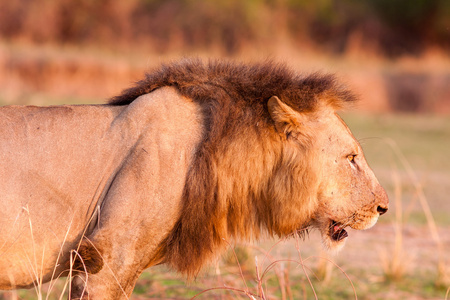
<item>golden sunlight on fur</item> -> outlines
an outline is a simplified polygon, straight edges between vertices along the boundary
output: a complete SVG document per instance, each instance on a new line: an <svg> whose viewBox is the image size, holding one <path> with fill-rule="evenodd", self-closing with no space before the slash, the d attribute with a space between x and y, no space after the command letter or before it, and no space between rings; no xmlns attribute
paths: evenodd
<svg viewBox="0 0 450 300"><path fill-rule="evenodd" d="M263 233L280 237L315 228L321 233L325 246L331 249L341 248L349 234L344 228L368 229L388 210L388 198L366 162L361 147L336 112L355 100L353 94L329 75L300 76L284 65L270 62L243 64L227 61L204 61L193 59L163 65L147 74L145 79L104 105L45 107L29 107L13 106L0 108L0 167L2 200L0 210L4 215L0 229L0 289L32 287L35 282L47 282L59 276L76 275L72 281L71 294L72 299L126 299L132 293L136 280L145 268L162 263L191 278L226 248L225 240L255 240Z"/></svg>

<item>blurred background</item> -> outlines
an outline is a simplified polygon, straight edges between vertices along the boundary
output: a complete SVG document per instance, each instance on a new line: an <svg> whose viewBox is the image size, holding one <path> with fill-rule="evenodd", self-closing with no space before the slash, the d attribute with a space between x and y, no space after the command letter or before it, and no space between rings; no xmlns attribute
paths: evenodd
<svg viewBox="0 0 450 300"><path fill-rule="evenodd" d="M391 209L373 229L363 232L351 231L346 247L338 256L323 252L316 231L304 241L291 240L280 242L269 238L256 246L236 243L234 249L239 260L244 279L240 276L239 268L232 251L189 286L175 274L160 266L145 273L138 283L132 299L188 299L200 291L222 285L252 292L266 299L314 299L316 293L319 299L354 299L356 294L359 299L449 299L450 274L450 0L320 0L316 1L296 0L128 0L9 0L0 2L0 105L25 104L40 105L102 103L143 77L144 73L160 63L188 56L230 58L245 61L255 61L268 58L286 63L298 72L306 74L317 71L334 73L360 96L361 100L355 109L341 114L365 149L367 159L390 196ZM242 293L225 290L207 292L202 299L216 299L249 298ZM35 299L36 291L0 293L0 299ZM63 291L57 284L43 294L56 300ZM264 293L258 286L258 279L272 259L280 261L260 280ZM290 260L299 260L299 253L305 261L305 270ZM271 258L264 263L265 252L270 250ZM259 257L259 264L256 271L255 256Z"/></svg>

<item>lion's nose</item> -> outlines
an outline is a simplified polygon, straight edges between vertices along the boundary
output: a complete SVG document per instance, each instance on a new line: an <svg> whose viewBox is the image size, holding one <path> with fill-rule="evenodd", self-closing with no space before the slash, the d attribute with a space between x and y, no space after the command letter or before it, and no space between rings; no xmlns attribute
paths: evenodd
<svg viewBox="0 0 450 300"><path fill-rule="evenodd" d="M385 214L388 210L389 204L389 200L386 191L379 185L377 190L374 195L376 195L377 200L375 206L376 204L376 209L379 214L380 215L381 215Z"/></svg>
<svg viewBox="0 0 450 300"><path fill-rule="evenodd" d="M387 212L388 208L380 206L377 207L377 212L381 215L385 214Z"/></svg>

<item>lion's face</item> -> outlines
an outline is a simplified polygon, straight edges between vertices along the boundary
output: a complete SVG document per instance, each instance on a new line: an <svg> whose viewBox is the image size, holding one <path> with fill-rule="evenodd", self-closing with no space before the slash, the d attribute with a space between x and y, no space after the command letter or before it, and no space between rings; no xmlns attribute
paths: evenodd
<svg viewBox="0 0 450 300"><path fill-rule="evenodd" d="M348 127L336 113L330 111L322 115L317 121L317 125L320 129L316 134L313 147L320 165L318 180L318 192L317 196L318 206L313 219L313 226L319 229L326 246L331 249L337 249L343 246L348 234L345 230L346 226L359 230L369 229L377 222L379 216L388 210L388 198L385 191L380 185L366 161L361 147L351 133Z"/></svg>
<svg viewBox="0 0 450 300"><path fill-rule="evenodd" d="M342 247L348 235L344 228L349 227L359 230L367 229L373 226L377 221L379 216L388 210L388 197L365 160L362 149L346 125L331 107L324 105L315 112L300 113L295 111L274 96L269 102L269 109L279 132L288 135L286 142L292 150L296 145L309 144L308 165L293 183L299 189L304 188L305 174L314 173L315 184L309 184L310 195L307 201L303 200L291 199L283 210L305 211L305 207L309 207L310 220L299 228L309 226L318 229L322 236L325 246L330 249L338 249ZM306 163L298 161L299 166L291 165L290 169L299 169L300 165ZM296 151L304 151L298 147Z"/></svg>

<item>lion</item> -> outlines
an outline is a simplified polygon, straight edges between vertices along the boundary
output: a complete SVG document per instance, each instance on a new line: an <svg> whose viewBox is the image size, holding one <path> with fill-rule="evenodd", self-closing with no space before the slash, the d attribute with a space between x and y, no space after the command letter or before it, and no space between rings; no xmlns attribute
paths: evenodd
<svg viewBox="0 0 450 300"><path fill-rule="evenodd" d="M0 289L28 288L63 276L72 276L70 299L126 299L132 293L136 280L145 269L158 264L165 264L189 278L194 278L206 264L217 257L231 240L257 240L262 234L283 237L310 229L318 229L326 248L340 249L348 238L347 227L362 230L372 227L388 208L388 197L366 162L361 147L337 112L355 101L356 97L330 74L299 75L285 65L269 61L249 64L220 60L185 59L163 65L148 73L145 78L104 105L56 106L47 107L11 106L0 107L0 189L1 193L0 260Z"/></svg>

